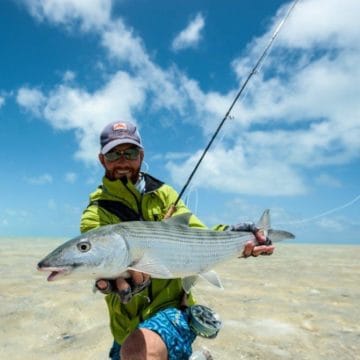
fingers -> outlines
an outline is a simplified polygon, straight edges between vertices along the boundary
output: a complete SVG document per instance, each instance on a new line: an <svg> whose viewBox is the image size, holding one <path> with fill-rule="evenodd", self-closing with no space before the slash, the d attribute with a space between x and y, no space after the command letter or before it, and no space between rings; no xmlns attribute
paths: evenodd
<svg viewBox="0 0 360 360"><path fill-rule="evenodd" d="M96 292L96 290L98 290L102 293L106 295L111 293L114 292L115 287L114 282L113 280L101 279L100 279L95 282L94 290L92 291Z"/></svg>
<svg viewBox="0 0 360 360"><path fill-rule="evenodd" d="M252 256L256 257L260 255L270 255L274 252L275 247L271 245L260 245L256 246L252 241L248 241L245 245L243 253L243 257L247 257Z"/></svg>
<svg viewBox="0 0 360 360"><path fill-rule="evenodd" d="M132 270L129 270L129 273L131 277L133 285L140 285L145 282L149 280L150 279L150 275Z"/></svg>
<svg viewBox="0 0 360 360"><path fill-rule="evenodd" d="M115 278L115 283L116 289L114 290L120 291L118 292L124 291L130 288L130 285L127 279L123 278L124 277L120 277L116 279Z"/></svg>
<svg viewBox="0 0 360 360"><path fill-rule="evenodd" d="M121 302L125 304L129 302L131 300L132 296L132 291L131 287L129 283L125 278L122 277L118 277L120 278L115 279L115 283L118 295L119 295L120 299Z"/></svg>
<svg viewBox="0 0 360 360"><path fill-rule="evenodd" d="M263 245L259 246L255 246L252 251L252 256L256 257L260 255L271 255L275 249L274 246L268 246Z"/></svg>
<svg viewBox="0 0 360 360"><path fill-rule="evenodd" d="M259 245L263 245L265 244L267 240L265 235L264 234L261 230L257 230L254 234L255 237L257 242Z"/></svg>
<svg viewBox="0 0 360 360"><path fill-rule="evenodd" d="M114 293L118 294L122 303L126 303L130 301L133 295L134 295L141 291L145 288L150 284L150 275L135 271L130 270L126 273L130 277L119 277L115 280L101 279L97 280L95 284L96 289L97 289L104 294Z"/></svg>

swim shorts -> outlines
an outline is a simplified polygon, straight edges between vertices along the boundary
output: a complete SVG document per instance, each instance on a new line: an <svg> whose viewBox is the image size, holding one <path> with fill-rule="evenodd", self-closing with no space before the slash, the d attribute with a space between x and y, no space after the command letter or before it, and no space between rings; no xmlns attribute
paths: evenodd
<svg viewBox="0 0 360 360"><path fill-rule="evenodd" d="M188 315L184 312L175 308L167 308L157 313L148 319L139 324L138 328L145 328L154 331L160 336L166 345L168 352L168 360L188 360L192 353L192 348L191 346L196 337L195 333L190 328L188 322ZM120 350L121 346L115 342L110 352L110 358L113 360L120 359Z"/></svg>
<svg viewBox="0 0 360 360"><path fill-rule="evenodd" d="M192 353L192 348L191 346L196 337L195 333L190 329L188 321L188 315L184 312L175 308L168 308L157 313L150 318L139 324L138 328L145 328L153 331L159 334L162 339L165 343L168 351L168 356L169 360L188 360Z"/></svg>

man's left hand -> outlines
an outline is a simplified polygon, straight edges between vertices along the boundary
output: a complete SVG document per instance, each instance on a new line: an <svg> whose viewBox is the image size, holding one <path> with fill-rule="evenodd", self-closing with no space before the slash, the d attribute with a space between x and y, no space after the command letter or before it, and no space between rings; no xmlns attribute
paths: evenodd
<svg viewBox="0 0 360 360"><path fill-rule="evenodd" d="M271 255L273 252L275 248L273 245L265 245L266 241L266 238L263 233L259 230L258 230L254 232L255 240L257 241L248 241L245 245L245 247L242 255L246 258L247 257L252 256L256 257L260 255Z"/></svg>

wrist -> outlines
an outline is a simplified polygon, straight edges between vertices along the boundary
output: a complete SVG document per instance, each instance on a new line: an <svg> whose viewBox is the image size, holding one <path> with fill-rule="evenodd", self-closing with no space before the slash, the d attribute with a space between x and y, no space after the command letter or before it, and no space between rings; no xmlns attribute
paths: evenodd
<svg viewBox="0 0 360 360"><path fill-rule="evenodd" d="M246 223L241 223L234 225L229 226L227 230L233 231L237 231L250 232L254 234L258 231L259 231L259 228L256 227L255 223L251 222L244 222Z"/></svg>

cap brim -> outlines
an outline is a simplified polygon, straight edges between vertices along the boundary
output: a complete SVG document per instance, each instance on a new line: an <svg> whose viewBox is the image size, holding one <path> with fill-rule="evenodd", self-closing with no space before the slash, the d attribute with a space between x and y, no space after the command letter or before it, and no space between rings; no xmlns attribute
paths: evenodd
<svg viewBox="0 0 360 360"><path fill-rule="evenodd" d="M101 154L105 154L115 147L122 144L131 144L135 145L140 148L144 148L143 147L140 143L135 140L129 139L118 139L114 140L105 145L101 150Z"/></svg>

